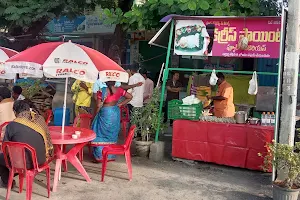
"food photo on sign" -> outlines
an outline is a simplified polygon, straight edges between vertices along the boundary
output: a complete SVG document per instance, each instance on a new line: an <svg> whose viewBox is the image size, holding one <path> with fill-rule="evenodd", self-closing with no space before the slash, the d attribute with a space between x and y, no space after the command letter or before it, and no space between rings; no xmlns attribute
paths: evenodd
<svg viewBox="0 0 300 200"><path fill-rule="evenodd" d="M214 37L214 33L215 25L211 24L205 25L202 20L177 20L176 23L175 30L174 53L177 55L205 56L209 56L212 54L212 50Z"/></svg>

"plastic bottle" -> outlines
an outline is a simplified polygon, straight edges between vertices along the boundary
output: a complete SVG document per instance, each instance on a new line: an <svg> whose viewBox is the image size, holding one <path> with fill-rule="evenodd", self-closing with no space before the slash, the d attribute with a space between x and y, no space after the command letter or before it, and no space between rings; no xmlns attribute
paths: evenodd
<svg viewBox="0 0 300 200"><path fill-rule="evenodd" d="M269 111L266 116L266 126L271 126L271 115Z"/></svg>
<svg viewBox="0 0 300 200"><path fill-rule="evenodd" d="M272 112L271 115L271 126L275 126L275 122L276 120L275 119L276 117L274 112Z"/></svg>
<svg viewBox="0 0 300 200"><path fill-rule="evenodd" d="M266 118L266 114L264 111L261 116L261 124L262 126L266 126L266 119L265 116Z"/></svg>

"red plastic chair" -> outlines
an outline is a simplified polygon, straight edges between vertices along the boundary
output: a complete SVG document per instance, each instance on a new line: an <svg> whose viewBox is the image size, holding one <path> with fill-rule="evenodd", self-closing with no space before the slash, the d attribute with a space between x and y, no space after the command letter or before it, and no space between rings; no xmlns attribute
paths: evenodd
<svg viewBox="0 0 300 200"><path fill-rule="evenodd" d="M74 122L73 127L77 127L78 123L80 123L79 127L82 128L90 129L91 127L93 116L90 114L80 114L75 118ZM82 164L83 158L83 149L82 149L79 154L79 159Z"/></svg>
<svg viewBox="0 0 300 200"><path fill-rule="evenodd" d="M0 136L2 136L2 132L3 128L7 126L10 122L4 122L4 123L0 125ZM0 137L0 146L2 143L2 137Z"/></svg>
<svg viewBox="0 0 300 200"><path fill-rule="evenodd" d="M108 159L108 155L110 154L123 155L124 153L126 161L128 170L129 178L129 180L132 180L132 168L131 161L130 148L134 134L136 126L132 125L134 126L131 126L128 136L126 139L125 143L122 145L109 145L103 148L102 153L103 158L102 165L102 175L101 179L102 183L104 181L104 177L106 170Z"/></svg>
<svg viewBox="0 0 300 200"><path fill-rule="evenodd" d="M11 122L9 121L10 122L5 122L0 125L0 131L2 131L4 127L5 127Z"/></svg>
<svg viewBox="0 0 300 200"><path fill-rule="evenodd" d="M77 124L80 123L80 127L79 125L80 128L85 128L90 129L91 127L92 120L93 116L90 114L80 114L75 118L74 122L73 127L77 127Z"/></svg>
<svg viewBox="0 0 300 200"><path fill-rule="evenodd" d="M11 122L4 122L4 123L0 125L0 130L1 130Z"/></svg>
<svg viewBox="0 0 300 200"><path fill-rule="evenodd" d="M49 109L45 111L45 121L48 126L53 116L53 114L52 110Z"/></svg>
<svg viewBox="0 0 300 200"><path fill-rule="evenodd" d="M120 109L121 123L124 140L126 138L127 134L127 123L130 122L129 115L129 111L128 106L121 106Z"/></svg>
<svg viewBox="0 0 300 200"><path fill-rule="evenodd" d="M26 200L31 200L32 188L34 177L39 173L45 170L47 178L47 184L48 198L50 198L50 169L49 162L47 162L41 166L38 166L36 152L34 148L27 144L16 142L4 142L2 148L6 165L10 170L6 199L7 200L9 199L14 176L15 172L19 174L19 193L21 193L23 189L23 180L26 175L26 187L27 185L26 194ZM29 170L26 167L25 151L30 152L32 157L33 163L33 169Z"/></svg>

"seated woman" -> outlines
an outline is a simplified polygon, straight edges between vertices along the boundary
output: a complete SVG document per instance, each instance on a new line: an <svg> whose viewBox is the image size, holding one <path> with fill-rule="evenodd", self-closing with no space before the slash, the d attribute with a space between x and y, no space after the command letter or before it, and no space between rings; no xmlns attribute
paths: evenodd
<svg viewBox="0 0 300 200"><path fill-rule="evenodd" d="M106 83L108 87L102 88L101 92L98 96L96 109L95 114L96 115L93 122L92 127L93 131L96 133L97 137L92 142L92 144L96 144L101 146L93 147L93 154L96 161L101 162L102 160L102 152L103 146L100 145L114 144L117 143L119 131L120 131L120 107L127 104L132 99L132 95L128 93L120 87L115 87L115 82L110 81ZM115 159L115 155L110 155L108 159L112 160ZM119 101L122 97L126 97L123 101Z"/></svg>

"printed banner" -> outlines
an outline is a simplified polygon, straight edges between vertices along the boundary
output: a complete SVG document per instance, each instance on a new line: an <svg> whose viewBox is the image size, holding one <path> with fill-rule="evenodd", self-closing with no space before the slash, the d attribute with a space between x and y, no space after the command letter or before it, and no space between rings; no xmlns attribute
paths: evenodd
<svg viewBox="0 0 300 200"><path fill-rule="evenodd" d="M280 40L280 34L281 24L280 17L266 17L262 18L212 18L214 19L203 18L203 20L177 20L176 23L175 30L174 53L177 55L211 56L230 57L259 58L279 58ZM248 43L244 49L239 46L240 39L245 37L248 39Z"/></svg>

